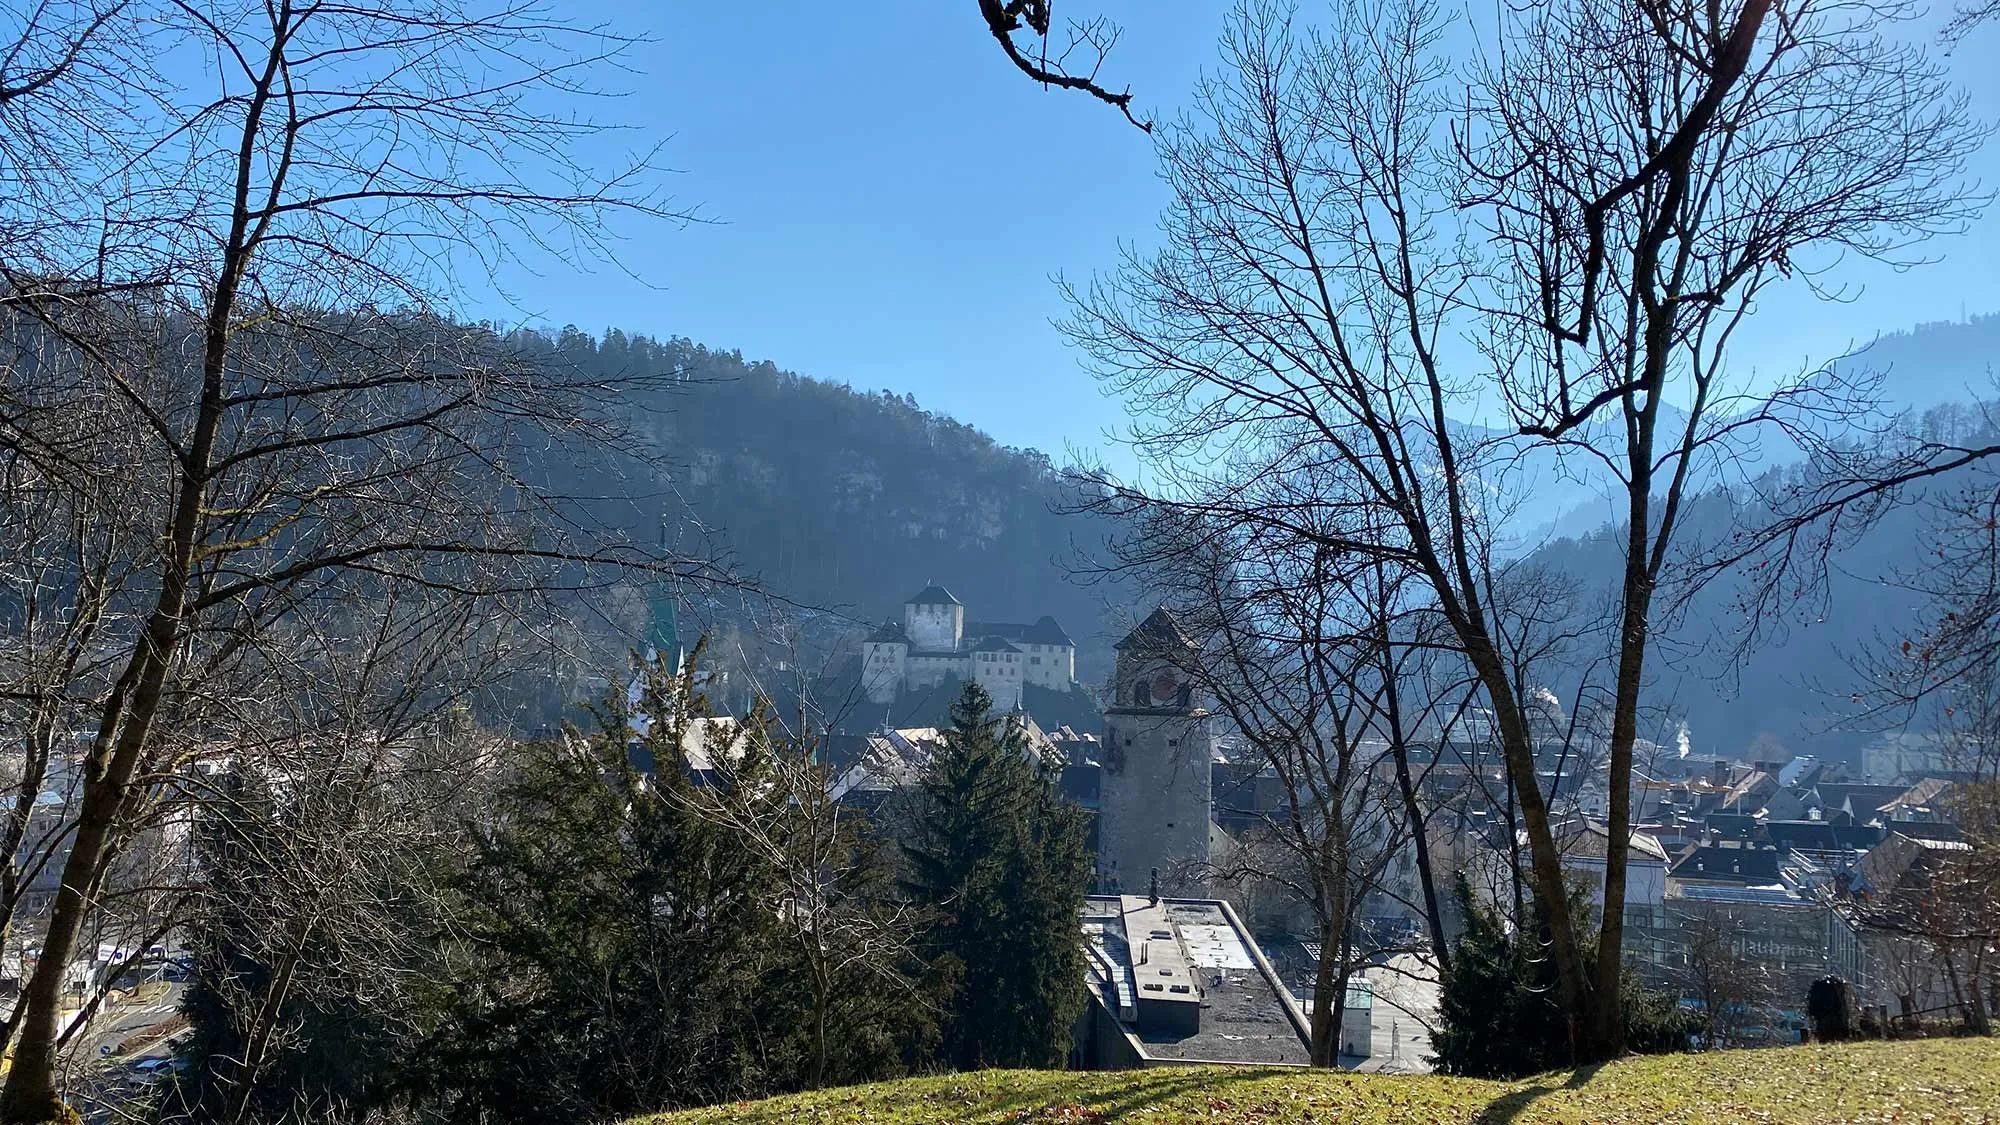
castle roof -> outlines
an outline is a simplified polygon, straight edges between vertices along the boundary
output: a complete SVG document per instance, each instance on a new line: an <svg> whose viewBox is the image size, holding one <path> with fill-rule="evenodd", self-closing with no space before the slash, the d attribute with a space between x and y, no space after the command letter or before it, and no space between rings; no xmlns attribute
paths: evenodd
<svg viewBox="0 0 2000 1125"><path fill-rule="evenodd" d="M885 622L866 638L867 643L908 643L908 639L899 623L892 622Z"/></svg>
<svg viewBox="0 0 2000 1125"><path fill-rule="evenodd" d="M1068 645L1073 647L1074 643L1052 616L1044 615L1031 626L1024 639L1034 643Z"/></svg>
<svg viewBox="0 0 2000 1125"><path fill-rule="evenodd" d="M1045 615L1031 625L1002 622L969 622L965 628L965 634L970 637L995 636L1018 642L1074 647L1074 643L1053 617Z"/></svg>
<svg viewBox="0 0 2000 1125"><path fill-rule="evenodd" d="M1135 648L1145 650L1166 651L1178 648L1184 649L1196 647L1181 629L1174 617L1164 606L1160 606L1114 647L1120 651Z"/></svg>
<svg viewBox="0 0 2000 1125"><path fill-rule="evenodd" d="M981 652L1017 652L1022 651L1005 638L998 636L989 636L982 640L972 651Z"/></svg>
<svg viewBox="0 0 2000 1125"><path fill-rule="evenodd" d="M931 584L907 600L906 604L915 605L963 605L960 601L941 585Z"/></svg>

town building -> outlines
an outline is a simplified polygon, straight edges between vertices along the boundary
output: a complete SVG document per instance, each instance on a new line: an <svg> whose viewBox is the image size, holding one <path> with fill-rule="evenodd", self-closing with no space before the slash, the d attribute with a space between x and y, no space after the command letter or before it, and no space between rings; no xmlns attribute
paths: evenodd
<svg viewBox="0 0 2000 1125"><path fill-rule="evenodd" d="M888 621L862 642L862 688L870 703L892 703L900 693L925 689L951 679L978 681L992 699L995 710L1008 712L1022 706L1025 684L1063 692L1075 690L1075 644L1053 617L1045 615L1032 624L966 621L965 606L942 585L931 584L904 603L902 622Z"/></svg>
<svg viewBox="0 0 2000 1125"><path fill-rule="evenodd" d="M1111 1070L1187 1064L1306 1065L1310 1062L1310 1025L1301 1007L1229 905L1220 900L1107 895L1087 897L1082 917L1086 942L1088 1003L1074 1030L1071 1064L1076 1069ZM1365 1007L1351 1019L1363 1022L1370 1017ZM1367 1039L1364 1032L1345 1038Z"/></svg>
<svg viewBox="0 0 2000 1125"><path fill-rule="evenodd" d="M1603 907L1609 836L1604 824L1589 820L1568 820L1552 827L1564 871L1572 880L1588 888L1591 902L1599 909ZM1661 844L1649 833L1634 832L1629 835L1627 850L1625 901L1627 906L1660 904L1665 896L1668 856ZM1520 836L1521 851L1528 850L1524 831Z"/></svg>

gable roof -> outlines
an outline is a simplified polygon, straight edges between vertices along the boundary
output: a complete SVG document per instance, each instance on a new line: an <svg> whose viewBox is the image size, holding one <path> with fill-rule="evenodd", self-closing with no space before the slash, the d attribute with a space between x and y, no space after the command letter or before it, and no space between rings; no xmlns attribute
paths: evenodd
<svg viewBox="0 0 2000 1125"><path fill-rule="evenodd" d="M1759 770L1753 770L1733 785L1721 802L1723 808L1738 811L1755 812L1778 788L1778 780L1769 773Z"/></svg>
<svg viewBox="0 0 2000 1125"><path fill-rule="evenodd" d="M1122 640L1114 646L1117 650L1137 649L1159 651L1193 648L1194 644L1181 629L1173 615L1164 606L1160 606Z"/></svg>
<svg viewBox="0 0 2000 1125"><path fill-rule="evenodd" d="M1062 645L1075 645L1072 640L1052 616L1043 615L1028 629L1024 639L1034 643Z"/></svg>
<svg viewBox="0 0 2000 1125"><path fill-rule="evenodd" d="M1954 783L1944 778L1926 777L1911 786L1896 797L1880 806L1878 810L1894 817L1906 812L1918 814L1929 813L1942 803Z"/></svg>
<svg viewBox="0 0 2000 1125"><path fill-rule="evenodd" d="M1603 824L1590 820L1577 821L1572 820L1554 826L1557 847L1565 858L1603 858L1608 854L1609 832ZM1668 858L1666 851L1654 835L1646 832L1634 831L1628 837L1628 862L1651 862L1664 863Z"/></svg>
<svg viewBox="0 0 2000 1125"><path fill-rule="evenodd" d="M973 638L992 636L1001 637L1012 641L1046 645L1069 646L1074 647L1074 643L1053 617L1045 615L1032 625L1003 622L968 622L965 627L965 635Z"/></svg>
<svg viewBox="0 0 2000 1125"><path fill-rule="evenodd" d="M1698 846L1691 849L1672 865L1668 874L1677 879L1757 885L1767 885L1781 882L1779 862L1782 853L1775 849L1757 848L1729 848L1710 846Z"/></svg>
<svg viewBox="0 0 2000 1125"><path fill-rule="evenodd" d="M936 584L930 584L906 601L908 605L953 605L962 606L962 603L945 588Z"/></svg>
<svg viewBox="0 0 2000 1125"><path fill-rule="evenodd" d="M1836 851L1865 850L1879 843L1887 835L1884 827L1861 824L1835 824L1821 820L1786 820L1768 822L1762 826L1765 839L1779 848L1806 851Z"/></svg>
<svg viewBox="0 0 2000 1125"><path fill-rule="evenodd" d="M1815 785L1814 794L1825 809L1844 809L1860 820L1865 822L1884 805L1906 792L1907 786L1845 783L1827 783Z"/></svg>
<svg viewBox="0 0 2000 1125"><path fill-rule="evenodd" d="M1021 652L1014 644L1000 636L989 636L980 642L973 651L980 652Z"/></svg>
<svg viewBox="0 0 2000 1125"><path fill-rule="evenodd" d="M865 643L908 643L908 639L901 625L894 622L885 622L866 638Z"/></svg>
<svg viewBox="0 0 2000 1125"><path fill-rule="evenodd" d="M1762 821L1758 818L1749 814L1730 812L1710 812L1703 819L1705 829L1723 839L1746 841L1754 838Z"/></svg>

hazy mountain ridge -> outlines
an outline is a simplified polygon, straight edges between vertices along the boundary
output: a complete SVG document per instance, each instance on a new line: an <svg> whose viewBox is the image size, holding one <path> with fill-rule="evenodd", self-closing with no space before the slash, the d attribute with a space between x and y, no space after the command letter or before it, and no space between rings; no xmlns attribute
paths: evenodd
<svg viewBox="0 0 2000 1125"><path fill-rule="evenodd" d="M1941 503L1968 490L2000 488L2000 466L1977 466L1910 488L1864 532L1837 538L1820 583L1799 578L1784 585L1778 604L1753 621L1747 572L1726 573L1678 602L1683 590L1670 587L1663 594L1674 611L1656 618L1655 649L1649 656L1648 699L1656 709L1654 740L1671 743L1678 720L1685 719L1696 754L1740 755L1761 740L1774 739L1796 752L1850 759L1859 748L1905 721L1922 730L1927 716L1877 712L1876 663L1902 641L1922 635L1934 610L1914 584L1922 579L1927 553L1936 540ZM1525 560L1563 575L1577 595L1577 618L1604 621L1622 564L1622 525L1608 524L1586 535L1549 541ZM1688 503L1678 536L1683 558L1774 518L1749 489L1701 493ZM1956 411L1959 425L1974 424L1972 412L1948 405L1929 411L1931 420ZM1580 674L1572 668L1564 678L1567 696Z"/></svg>
<svg viewBox="0 0 2000 1125"><path fill-rule="evenodd" d="M642 404L645 424L667 464L596 465L603 479L583 490L623 497L610 516L636 538L654 538L664 516L670 542L685 549L720 547L743 572L788 598L837 611L835 621L870 622L900 613L901 599L932 580L949 586L976 620L1026 620L1052 613L1080 643L1080 678L1101 678L1111 636L1109 609L1143 599L1118 586L1077 582L1073 569L1115 529L1095 518L1063 513L1064 481L1044 453L1001 445L974 427L922 408L911 397L858 391L681 339L655 340L614 330L597 339L572 330L546 342L569 362L598 373L668 372L683 383L679 391ZM1874 734L1849 722L1856 660L1884 638L1913 630L1919 599L1896 584L1924 537L1931 509L1919 502L1890 512L1873 533L1839 551L1825 596L1800 597L1757 648L1736 659L1744 622L1739 585L1726 578L1701 591L1662 632L1649 696L1670 713L1686 717L1697 752L1738 753L1763 736L1836 754L1848 754ZM1583 615L1600 612L1620 564L1611 503L1552 455L1533 454L1508 470L1508 486L1531 498L1517 514L1530 562L1570 576ZM1889 372L1884 391L1914 410L1957 387L1978 388L1975 372L1989 346L2000 353L2000 314L1886 336L1858 358ZM1739 491L1705 493L1690 506L1683 543L1705 542L1765 517ZM1776 471L1796 460L1758 445L1737 475ZM1467 435L1490 438L1494 432L1467 425ZM1671 740L1671 720L1651 734Z"/></svg>
<svg viewBox="0 0 2000 1125"><path fill-rule="evenodd" d="M572 329L547 342L567 364L600 375L671 375L677 386L634 404L661 460L580 466L576 491L613 498L600 506L605 519L645 542L664 534L667 546L690 552L720 550L743 573L771 592L859 624L900 616L904 599L933 581L951 588L975 621L1027 621L1052 614L1079 643L1079 660L1091 668L1109 655L1105 607L1122 604L1119 586L1072 581L1075 563L1103 541L1105 525L1089 517L1064 514L1062 475L1041 452L1003 446L974 427L920 407L914 397L862 392L679 338L659 340L613 330L598 339Z"/></svg>

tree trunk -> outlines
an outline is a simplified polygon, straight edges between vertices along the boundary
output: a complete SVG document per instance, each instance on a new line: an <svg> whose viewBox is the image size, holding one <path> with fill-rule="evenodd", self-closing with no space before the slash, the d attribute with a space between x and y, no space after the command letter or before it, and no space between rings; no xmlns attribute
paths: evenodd
<svg viewBox="0 0 2000 1125"><path fill-rule="evenodd" d="M87 788L81 805L71 856L65 867L37 966L17 1004L21 1013L16 1046L4 1090L0 1090L0 1119L13 1125L70 1120L74 1117L62 1102L55 1085L55 1060L62 985L97 878L96 859L103 851L120 802L109 787L100 785Z"/></svg>
<svg viewBox="0 0 2000 1125"><path fill-rule="evenodd" d="M1531 738L1499 654L1485 637L1476 633L1466 651L1492 704L1507 768L1529 848L1530 867L1537 904L1548 920L1552 956L1556 962L1568 1024L1570 1046L1573 1057L1584 1058L1591 1035L1600 1024L1596 1013L1597 1003L1580 948L1546 802L1540 790Z"/></svg>
<svg viewBox="0 0 2000 1125"><path fill-rule="evenodd" d="M238 157L232 222L203 324L202 383L188 443L177 459L175 489L159 592L142 635L105 705L85 774L75 834L45 936L43 958L18 1003L23 1013L18 1042L0 1097L0 1125L25 1125L74 1118L56 1091L55 1058L60 981L99 882L106 853L160 705L169 668L186 631L190 589L216 442L224 413L224 376L230 351L233 308L251 252L250 180L258 130L284 50L283 38L276 40L246 112Z"/></svg>
<svg viewBox="0 0 2000 1125"><path fill-rule="evenodd" d="M282 960L267 990L252 1027L238 1071L236 1089L232 1094L230 1107L224 1119L225 1125L241 1125L248 1113L258 1076L264 1065L277 1024L300 958L300 948L293 948Z"/></svg>
<svg viewBox="0 0 2000 1125"><path fill-rule="evenodd" d="M1430 856L1425 825L1409 768L1406 745L1399 739L1392 752L1405 815L1410 824L1420 886L1435 962L1441 974L1449 967L1449 950Z"/></svg>
<svg viewBox="0 0 2000 1125"><path fill-rule="evenodd" d="M1579 1061L1596 1061L1615 1057L1623 1052L1625 1031L1622 1008L1623 928L1631 830L1630 793L1637 715L1647 638L1652 582L1646 568L1644 528L1636 524L1628 544L1627 572L1607 776L1609 802L1606 826L1604 897L1597 952L1595 1024ZM1637 519L1642 522L1646 511L1643 501L1635 500Z"/></svg>
<svg viewBox="0 0 2000 1125"><path fill-rule="evenodd" d="M1344 1009L1344 985L1336 964L1340 956L1338 935L1331 922L1323 922L1320 933L1321 954L1315 976L1314 999L1311 1021L1310 1063L1315 1067L1332 1068L1338 1067L1339 1047L1339 1009Z"/></svg>

